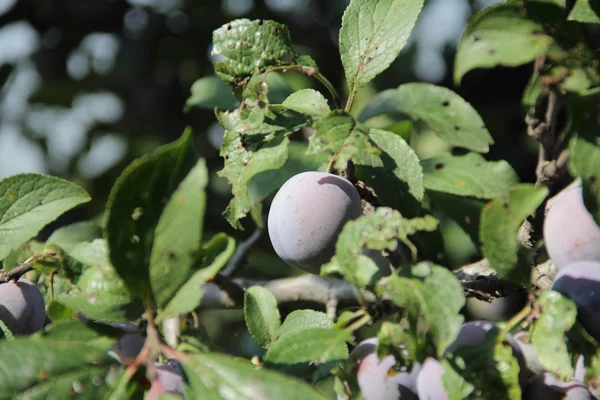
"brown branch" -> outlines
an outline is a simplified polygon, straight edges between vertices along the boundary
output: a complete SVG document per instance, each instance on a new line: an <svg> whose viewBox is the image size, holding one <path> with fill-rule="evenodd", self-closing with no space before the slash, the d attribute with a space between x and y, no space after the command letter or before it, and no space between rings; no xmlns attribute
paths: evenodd
<svg viewBox="0 0 600 400"><path fill-rule="evenodd" d="M33 269L32 264L28 263L19 263L15 268L9 271L4 270L0 270L0 284L6 283L10 281L17 281L20 277Z"/></svg>
<svg viewBox="0 0 600 400"><path fill-rule="evenodd" d="M328 315L334 319L339 304L363 305L360 302L373 303L378 300L374 293L364 289L359 291L352 285L344 280L307 274L297 277L272 280L233 279L225 283L224 278L203 285L204 292L199 309L230 309L243 307L243 298L240 294L246 289L252 286L261 286L269 290L275 298L278 304L291 303L299 301L309 301L325 305ZM486 258L475 263L464 266L455 272L464 289L465 296L474 297L488 302L495 298L505 297L526 290L521 286L510 281L498 278ZM390 300L385 297L381 300Z"/></svg>

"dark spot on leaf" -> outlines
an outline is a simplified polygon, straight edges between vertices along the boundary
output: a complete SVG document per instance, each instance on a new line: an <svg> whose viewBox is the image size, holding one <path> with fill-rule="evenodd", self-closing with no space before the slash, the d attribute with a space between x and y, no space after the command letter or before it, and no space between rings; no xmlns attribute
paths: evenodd
<svg viewBox="0 0 600 400"><path fill-rule="evenodd" d="M456 125L455 124L454 129L458 131L459 130L461 129L460 126Z"/></svg>
<svg viewBox="0 0 600 400"><path fill-rule="evenodd" d="M435 169L438 170L440 170L444 168L444 164L442 163L438 163L435 165Z"/></svg>
<svg viewBox="0 0 600 400"><path fill-rule="evenodd" d="M476 36L473 36L472 39L475 43L476 42L480 40L480 38Z"/></svg>
<svg viewBox="0 0 600 400"><path fill-rule="evenodd" d="M489 49L489 53L490 55L494 55L495 53L495 49Z"/></svg>
<svg viewBox="0 0 600 400"><path fill-rule="evenodd" d="M592 184L596 184L597 182L597 178L594 176L592 176L588 178L589 183Z"/></svg>
<svg viewBox="0 0 600 400"><path fill-rule="evenodd" d="M507 211L510 209L508 202L503 202L503 206L502 204L504 210Z"/></svg>
<svg viewBox="0 0 600 400"><path fill-rule="evenodd" d="M168 251L167 255L170 260L175 260L176 258L176 254L172 251Z"/></svg>
<svg viewBox="0 0 600 400"><path fill-rule="evenodd" d="M227 28L228 31L232 29L232 27L230 23L229 25L228 23Z"/></svg>
<svg viewBox="0 0 600 400"><path fill-rule="evenodd" d="M447 100L445 101L444 102L443 100L442 105L445 107L449 106L450 102Z"/></svg>

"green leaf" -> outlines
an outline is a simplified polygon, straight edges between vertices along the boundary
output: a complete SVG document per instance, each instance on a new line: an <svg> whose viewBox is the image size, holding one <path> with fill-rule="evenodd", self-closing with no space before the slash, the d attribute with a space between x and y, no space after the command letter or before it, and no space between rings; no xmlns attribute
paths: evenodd
<svg viewBox="0 0 600 400"><path fill-rule="evenodd" d="M244 302L244 316L249 332L259 345L266 348L277 337L281 323L281 319L276 300L269 290L258 286L253 286L247 289Z"/></svg>
<svg viewBox="0 0 600 400"><path fill-rule="evenodd" d="M489 145L494 142L482 119L474 108L460 96L449 89L427 83L407 83L395 89L389 89L377 94L373 98L361 112L358 121L364 121L375 116L386 113L399 113L408 115L414 120L421 120L428 124L439 138L454 146L465 148L469 150L485 153L489 151Z"/></svg>
<svg viewBox="0 0 600 400"><path fill-rule="evenodd" d="M359 152L353 159L355 166L355 173L358 179L364 182L374 190L382 204L399 210L404 213L408 209L415 215L420 206L419 202L423 199L424 190L422 170L418 156L405 140L393 133L378 129L369 129L369 136L372 141L381 151L380 155Z"/></svg>
<svg viewBox="0 0 600 400"><path fill-rule="evenodd" d="M160 311L159 319L167 316L187 313L192 311L199 306L204 291L201 286L208 281L214 278L217 273L225 266L235 249L235 240L223 233L216 235L206 244L202 247L201 256L198 262L199 268L183 285L174 295L167 304L164 309Z"/></svg>
<svg viewBox="0 0 600 400"><path fill-rule="evenodd" d="M309 57L296 52L292 47L289 31L285 25L269 20L257 20L239 19L228 23L213 32L213 54L220 54L224 60L215 62L215 70L218 76L226 82L232 84L236 84L253 76L264 72L271 68L291 66L295 65L316 68L315 62Z"/></svg>
<svg viewBox="0 0 600 400"><path fill-rule="evenodd" d="M352 94L390 66L405 45L412 31L423 5L423 0L352 0L343 15L339 38L340 53L348 85Z"/></svg>
<svg viewBox="0 0 600 400"><path fill-rule="evenodd" d="M331 112L326 98L318 91L311 89L303 89L293 93L288 97L285 100L282 104L284 108L295 111L299 113L311 116L325 116Z"/></svg>
<svg viewBox="0 0 600 400"><path fill-rule="evenodd" d="M223 110L230 110L239 106L239 102L233 95L231 87L225 83L218 76L209 76L198 79L191 85L191 95L187 100L185 106L186 110L195 107L206 109L213 109L216 107Z"/></svg>
<svg viewBox="0 0 600 400"><path fill-rule="evenodd" d="M239 220L245 217L252 208L251 202L248 196L248 184L256 176L264 171L277 170L283 166L287 159L289 135L300 129L311 121L306 117L286 117L252 105L248 110L237 110L231 113L222 113L218 115L219 121L226 129L220 155L225 159L224 168L217 174L226 178L232 186L232 192L234 196L224 213L225 217L232 226L237 229L243 229ZM255 218L255 222L260 226L262 222L260 218Z"/></svg>
<svg viewBox="0 0 600 400"><path fill-rule="evenodd" d="M403 268L400 275L388 277L377 286L377 293L389 296L397 306L405 308L415 322L421 315L426 323L423 328L431 335L438 357L442 355L447 347L454 341L461 327L464 317L458 313L465 304L462 286L454 274L448 270L442 267L424 262L409 268Z"/></svg>
<svg viewBox="0 0 600 400"><path fill-rule="evenodd" d="M496 327L489 331L483 343L476 345L463 346L454 351L452 355L448 356L449 363L444 366L452 368L454 373L462 377L465 383L462 384L463 388L475 388L484 393L494 393L495 398L503 399L520 400L522 395L518 377L520 369L517 359L513 355L513 351L511 347L505 340L499 328ZM456 388L447 386L451 391ZM459 383L454 380L454 384Z"/></svg>
<svg viewBox="0 0 600 400"><path fill-rule="evenodd" d="M600 147L591 143L582 137L576 136L571 141L569 145L570 149L570 160L571 168L575 176L582 177L582 182L584 198L584 202L588 210L592 215L597 223L600 224Z"/></svg>
<svg viewBox="0 0 600 400"><path fill-rule="evenodd" d="M253 210L259 208L262 212L262 201L279 188L290 178L302 172L319 170L326 166L328 162L327 154L324 153L316 156L310 156L306 154L307 150L307 145L303 142L291 141L288 146L288 156L284 165L280 168L276 170L268 170L258 174L251 179L248 185L248 195L251 206Z"/></svg>
<svg viewBox="0 0 600 400"><path fill-rule="evenodd" d="M103 398L108 388L104 381L104 376L108 371L109 366L106 350L89 344L83 341L70 340L48 340L33 338L18 338L12 341L0 341L0 399L62 399L69 398L73 392L74 381L83 395L77 398L91 399Z"/></svg>
<svg viewBox="0 0 600 400"><path fill-rule="evenodd" d="M444 369L444 373L442 377L442 384L448 394L448 400L462 400L467 398L473 391L475 389L473 385L469 383L455 370L456 366L456 363L452 363L445 357L440 363Z"/></svg>
<svg viewBox="0 0 600 400"><path fill-rule="evenodd" d="M68 225L60 228L56 230L50 235L46 241L46 244L54 244L59 246L67 252L83 242L89 242L102 237L102 230L99 224L94 221L84 221Z"/></svg>
<svg viewBox="0 0 600 400"><path fill-rule="evenodd" d="M507 196L510 187L518 182L518 175L506 161L488 162L480 155L476 153L468 153L461 156L444 155L423 161L424 185L426 189L462 196L468 196L483 199L490 199L501 196Z"/></svg>
<svg viewBox="0 0 600 400"><path fill-rule="evenodd" d="M52 322L54 324L58 322L67 321L72 320L75 316L75 311L69 308L57 301L53 301L47 305L46 309L46 313Z"/></svg>
<svg viewBox="0 0 600 400"><path fill-rule="evenodd" d="M341 111L335 111L315 122L315 132L309 139L308 154L315 155L324 152L335 154L335 160L334 167L339 171L346 169L348 161L353 160L358 154L379 154L379 150L370 143L368 135L368 129L356 121L352 116L345 112Z"/></svg>
<svg viewBox="0 0 600 400"><path fill-rule="evenodd" d="M278 112L274 112L271 108L262 108L250 101L248 106L244 108L239 108L232 111L218 112L217 116L219 123L228 131L234 132L237 134L247 136L257 135L257 138L247 138L247 140L263 140L267 141L272 139L277 135L281 135L297 131L310 122L309 118L302 116L286 116Z"/></svg>
<svg viewBox="0 0 600 400"><path fill-rule="evenodd" d="M118 321L138 318L143 309L141 305L133 300L124 282L119 276L112 265L108 262L105 241L101 239L97 239L87 246L87 256L96 258L101 262L90 263L90 267L86 268L79 279L76 287L72 287L70 291L57 295L57 301L69 308L81 311L86 317L98 320Z"/></svg>
<svg viewBox="0 0 600 400"><path fill-rule="evenodd" d="M305 329L283 335L277 338L269 347L265 355L265 361L270 363L281 364L293 364L305 362L316 362L323 363L331 361L341 361L348 358L348 351L345 341L350 340L353 332L332 327L328 329L318 328Z"/></svg>
<svg viewBox="0 0 600 400"><path fill-rule="evenodd" d="M5 259L12 250L38 234L41 229L49 223L53 221L65 212L78 205L89 201L90 197L84 189L68 181L54 177L38 174L27 173L11 176L0 181L0 260Z"/></svg>
<svg viewBox="0 0 600 400"><path fill-rule="evenodd" d="M486 203L484 201L468 197L461 197L454 195L433 191L428 191L428 196L432 204L433 208L436 212L440 211L453 220L462 228L464 232L468 234L475 245L478 245L480 241L479 234L481 212Z"/></svg>
<svg viewBox="0 0 600 400"><path fill-rule="evenodd" d="M293 334L298 331L308 329L318 328L323 329L328 329L334 326L333 322L325 313L307 309L305 310L296 310L290 313L286 318L279 331L279 336L285 336Z"/></svg>
<svg viewBox="0 0 600 400"><path fill-rule="evenodd" d="M523 16L522 9L515 5L501 4L486 8L475 15L470 21L460 40L455 60L454 79L457 85L466 73L477 68L491 68L499 65L513 67L533 61L536 57L545 54L553 40L550 36L546 35L542 25Z"/></svg>
<svg viewBox="0 0 600 400"><path fill-rule="evenodd" d="M514 267L518 260L519 243L517 239L517 231L526 218L541 204L548 194L547 188L543 187L537 188L531 184L518 184L511 188L508 197L500 197L493 200L486 205L481 213L480 234L483 254L489 261L500 277L504 278L509 276L513 271Z"/></svg>
<svg viewBox="0 0 600 400"><path fill-rule="evenodd" d="M201 354L185 357L181 362L186 379L184 383L186 388L186 398L196 398L220 400L254 400L258 398L262 400L326 400L323 396L301 380L284 375L278 372L257 368L245 359L235 359L225 355L211 353L213 354Z"/></svg>
<svg viewBox="0 0 600 400"><path fill-rule="evenodd" d="M572 21L576 21L584 23L593 23L600 24L600 6L598 6L597 0L576 0L576 1L571 11L568 16L567 20Z"/></svg>
<svg viewBox="0 0 600 400"><path fill-rule="evenodd" d="M436 136L453 146L460 147L482 153L487 153L490 145L494 142L483 121L475 109L461 97L449 89L427 83L407 83L394 89L389 89L375 95L360 113L359 121L365 121L380 114L389 113L395 113L406 114L414 120L421 120L431 127Z"/></svg>
<svg viewBox="0 0 600 400"><path fill-rule="evenodd" d="M429 215L423 218L405 219L398 211L385 207L378 207L372 215L362 216L357 219L347 222L339 236L336 243L336 253L330 262L322 266L321 274L328 274L339 273L349 282L358 287L368 286L376 278L380 268L375 261L363 253L363 249L380 250L388 249L392 251L396 249L399 241L409 245L408 236L420 231L433 231L437 229L438 221Z"/></svg>
<svg viewBox="0 0 600 400"><path fill-rule="evenodd" d="M573 376L574 370L571 364L570 356L564 338L565 333L572 327L575 322L577 314L577 309L575 303L555 291L544 291L538 299L536 303L541 312L533 327L532 340L538 360L547 371L552 372L563 378L567 378Z"/></svg>
<svg viewBox="0 0 600 400"><path fill-rule="evenodd" d="M110 260L132 294L147 299L151 297L149 265L155 230L166 203L179 184L196 162L197 158L193 150L191 130L187 129L181 138L174 142L158 148L155 152L141 157L130 164L116 181L109 196L106 207L104 235L109 247Z"/></svg>
<svg viewBox="0 0 600 400"><path fill-rule="evenodd" d="M311 310L296 310L289 314L279 330L278 336L271 344L265 356L267 362L290 364L317 361L321 362L342 360L348 357L347 347L344 342L350 338L352 332L337 329L332 320L323 313Z"/></svg>
<svg viewBox="0 0 600 400"><path fill-rule="evenodd" d="M205 159L200 159L180 184L168 201L160 217L154 233L154 239L150 259L149 274L150 282L156 305L160 308L164 307L190 276L193 272L192 268L200 249L202 237L206 199L205 189L208 182L208 174Z"/></svg>
<svg viewBox="0 0 600 400"><path fill-rule="evenodd" d="M0 331L2 334L2 336L4 339L9 341L14 340L14 337L12 331L8 328L4 322L5 321L0 320Z"/></svg>

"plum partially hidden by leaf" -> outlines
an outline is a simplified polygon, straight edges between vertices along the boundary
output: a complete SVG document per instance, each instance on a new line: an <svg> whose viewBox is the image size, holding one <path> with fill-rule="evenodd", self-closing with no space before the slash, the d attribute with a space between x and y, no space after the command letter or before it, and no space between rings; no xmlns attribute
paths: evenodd
<svg viewBox="0 0 600 400"><path fill-rule="evenodd" d="M29 335L41 330L45 326L46 322L45 304L43 296L37 287L29 281L21 278L18 282L12 281L0 285L0 318L12 333L16 335Z"/></svg>

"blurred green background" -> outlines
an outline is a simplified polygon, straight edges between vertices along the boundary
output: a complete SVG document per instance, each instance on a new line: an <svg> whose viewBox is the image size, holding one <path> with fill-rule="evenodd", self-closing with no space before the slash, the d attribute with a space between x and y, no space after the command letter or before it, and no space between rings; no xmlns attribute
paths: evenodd
<svg viewBox="0 0 600 400"><path fill-rule="evenodd" d="M235 18L272 19L288 24L293 42L299 51L310 54L317 62L321 70L341 93L345 92L344 76L337 47L337 37L347 0L49 0L0 0L0 178L20 172L41 172L63 177L82 185L92 196L92 202L68 213L41 233L42 240L58 226L100 216L111 187L122 170L132 159L178 137L188 124L194 130L198 150L207 161L212 178L209 190L206 229L211 233L224 231L242 240L253 232L249 222L246 232L235 232L221 216L231 196L227 183L215 175L224 165L217 152L224 133L210 109L184 108L191 86L197 79L212 74L211 41L213 30ZM526 136L521 96L532 70L531 65L510 69L477 70L468 74L458 88L451 80L455 47L468 20L476 11L499 1L487 0L427 0L408 44L394 64L358 94L354 112L378 91L412 81L425 81L448 87L460 94L480 112L496 143L486 157L491 160L506 159L524 181L534 182L537 145ZM481 258L468 237L457 225L449 221L442 225L446 265L455 267ZM242 274L249 276L276 277L297 273L284 266L273 253L268 238L265 234L251 254ZM410 141L422 159L447 151L447 147L431 134L421 133ZM283 75L287 90L310 86L322 90L318 83L303 76ZM224 340L234 340L242 353L252 354L256 349L240 324L237 331L247 338L240 341L231 330ZM207 323L215 337L226 324L230 313L219 312L220 324ZM231 322L240 322L240 312L231 311ZM212 312L201 317L214 320Z"/></svg>

